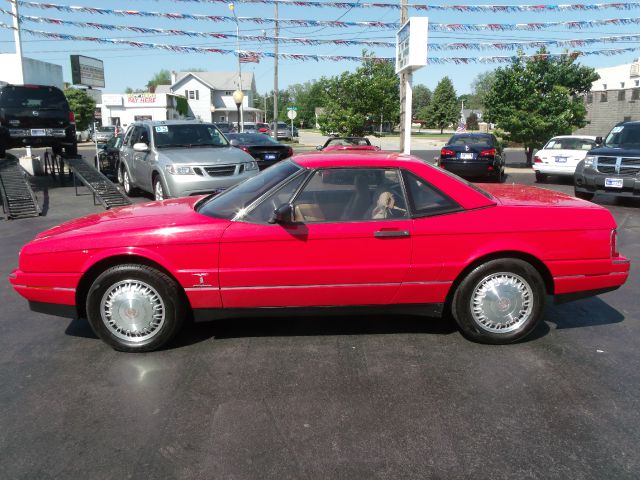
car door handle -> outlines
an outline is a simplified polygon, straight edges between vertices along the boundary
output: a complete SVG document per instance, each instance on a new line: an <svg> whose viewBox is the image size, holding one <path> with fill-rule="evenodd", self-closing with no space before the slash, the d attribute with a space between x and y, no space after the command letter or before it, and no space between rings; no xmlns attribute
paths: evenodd
<svg viewBox="0 0 640 480"><path fill-rule="evenodd" d="M389 230L380 230L382 231L378 231L374 232L374 237L377 238L387 238L404 237L408 237L410 236L410 232L406 230L393 231Z"/></svg>

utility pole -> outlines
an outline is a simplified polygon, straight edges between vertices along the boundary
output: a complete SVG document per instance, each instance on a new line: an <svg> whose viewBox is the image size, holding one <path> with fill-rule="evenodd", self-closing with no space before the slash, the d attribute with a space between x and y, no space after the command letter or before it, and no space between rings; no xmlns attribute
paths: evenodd
<svg viewBox="0 0 640 480"><path fill-rule="evenodd" d="M277 140L277 129L278 107L278 38L279 34L278 15L278 2L274 2L275 16L274 14L275 21L274 38L275 36L274 49L274 73L273 112L273 118L274 128L272 132L274 140Z"/></svg>
<svg viewBox="0 0 640 480"><path fill-rule="evenodd" d="M399 147L400 151L404 151L405 147L405 134L406 128L411 128L411 118L407 119L405 105L406 99L407 71L400 73L400 138ZM407 0L400 0L400 25L402 26L408 19L408 11Z"/></svg>
<svg viewBox="0 0 640 480"><path fill-rule="evenodd" d="M20 23L19 16L18 1L11 1L11 5L13 20L14 36L16 55L18 59L19 63L19 72L18 70L19 78L19 84L24 84L24 71L22 49Z"/></svg>

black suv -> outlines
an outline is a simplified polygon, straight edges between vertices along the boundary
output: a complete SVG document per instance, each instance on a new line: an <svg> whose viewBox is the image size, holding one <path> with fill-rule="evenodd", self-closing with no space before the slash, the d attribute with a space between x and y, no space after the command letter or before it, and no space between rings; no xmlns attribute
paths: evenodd
<svg viewBox="0 0 640 480"><path fill-rule="evenodd" d="M590 201L596 193L602 193L629 197L640 196L640 121L618 123L611 131L603 142L601 136L596 139L597 147L589 151L584 160L579 163L575 171L574 180L575 196Z"/></svg>
<svg viewBox="0 0 640 480"><path fill-rule="evenodd" d="M26 146L39 147L51 147L55 154L61 154L64 147L66 155L77 156L77 145L74 113L70 111L68 103L64 94L61 90L53 86L31 85L8 85L0 86L0 157L4 156L7 149Z"/></svg>

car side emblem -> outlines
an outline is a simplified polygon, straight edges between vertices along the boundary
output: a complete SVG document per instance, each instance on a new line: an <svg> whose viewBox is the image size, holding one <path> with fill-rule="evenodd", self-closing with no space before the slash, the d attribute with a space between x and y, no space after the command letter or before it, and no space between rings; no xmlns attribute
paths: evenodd
<svg viewBox="0 0 640 480"><path fill-rule="evenodd" d="M208 273L195 273L191 275L198 277L200 282L192 286L195 287L210 287L211 285L207 283L205 283L204 278L204 277L208 276Z"/></svg>
<svg viewBox="0 0 640 480"><path fill-rule="evenodd" d="M33 116L39 116L39 111L32 111Z"/></svg>
<svg viewBox="0 0 640 480"><path fill-rule="evenodd" d="M470 149L468 145L465 145L465 151L469 151Z"/></svg>

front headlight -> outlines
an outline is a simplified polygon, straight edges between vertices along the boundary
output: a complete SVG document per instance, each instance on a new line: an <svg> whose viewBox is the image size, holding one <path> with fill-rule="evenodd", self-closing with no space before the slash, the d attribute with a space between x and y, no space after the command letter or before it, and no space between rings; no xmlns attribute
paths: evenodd
<svg viewBox="0 0 640 480"><path fill-rule="evenodd" d="M250 171L257 170L258 168L257 162L253 161L249 162L247 162L243 164L244 166L244 171Z"/></svg>
<svg viewBox="0 0 640 480"><path fill-rule="evenodd" d="M165 170L169 173L173 175L194 175L195 173L191 167L187 166L171 164L165 167Z"/></svg>
<svg viewBox="0 0 640 480"><path fill-rule="evenodd" d="M592 155L587 155L584 160L585 161L584 166L587 167L592 167L595 165L597 157Z"/></svg>

